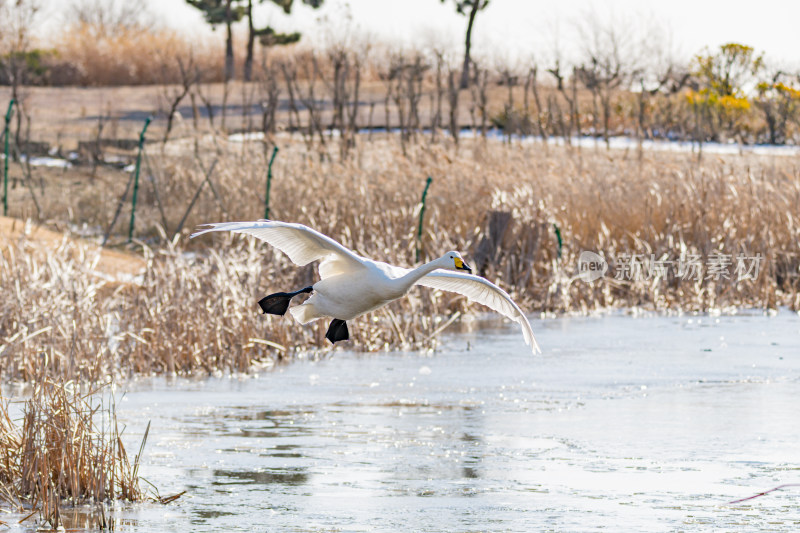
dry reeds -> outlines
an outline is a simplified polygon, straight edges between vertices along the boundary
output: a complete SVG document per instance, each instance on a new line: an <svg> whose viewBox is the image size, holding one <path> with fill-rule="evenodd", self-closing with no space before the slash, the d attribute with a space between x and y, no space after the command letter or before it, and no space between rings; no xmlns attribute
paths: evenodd
<svg viewBox="0 0 800 533"><path fill-rule="evenodd" d="M175 58L183 58L186 62L191 58L203 65L206 81L218 81L222 66L222 58L209 43L191 43L174 31L165 29L155 30L136 26L107 28L93 24L84 23L72 26L59 37L55 44L58 53L51 61L50 83L57 85L108 86L180 83L181 73Z"/></svg>
<svg viewBox="0 0 800 533"><path fill-rule="evenodd" d="M24 242L25 252L10 246L0 259L3 287L11 292L0 313L0 355L3 361L0 377L27 382L42 374L59 379L99 380L111 376L127 376L134 373L166 373L179 374L247 371L255 364L272 364L296 349L323 343L324 327L299 328L287 319L258 315L256 303L262 293L279 284L310 283L315 273L310 269L298 270L283 257L267 253L254 242L240 240L223 246L221 250L195 256L170 246L148 253L147 269L141 279L129 284L107 281L92 270L91 259L84 263L67 253L67 248L81 246L66 242L53 253L46 246ZM366 349L418 344L433 332L443 312L424 313L421 322L400 320L390 308L358 326L357 344ZM429 308L416 299L409 309Z"/></svg>
<svg viewBox="0 0 800 533"><path fill-rule="evenodd" d="M715 157L698 162L692 154L651 153L641 160L626 153L556 148L544 151L539 143L513 147L478 140L468 145L456 156L438 146L412 146L406 158L394 142L376 141L360 148L356 156L342 161L310 159L298 145L290 143L281 152L274 182L272 211L275 219L301 221L337 238L360 253L407 265L413 262L414 230L419 197L426 175L435 176L425 222L424 246L430 258L440 250L459 249L478 256L484 276L497 280L530 309L565 311L643 305L661 309L702 310L732 306L797 305L800 230L795 216L800 206L800 170L794 160L751 156ZM207 194L191 215L188 225L214 220L258 218L263 208L257 191L263 187L263 160L258 142L220 158L219 198ZM597 252L607 259L610 269L605 279L590 285L577 278L578 256L585 250ZM736 272L738 257L761 258L751 280ZM684 276L678 269L691 259L703 270L694 276ZM717 276L709 267L723 255L731 263ZM632 256L644 276L625 271L623 263ZM505 215L507 222L491 236L492 217ZM182 168L177 159L159 162ZM234 214L219 206L237 206ZM560 249L555 228L564 239ZM667 269L655 272L655 262ZM275 271L273 279L286 274Z"/></svg>
<svg viewBox="0 0 800 533"><path fill-rule="evenodd" d="M337 161L336 146L322 159L316 149L309 155L304 143L283 138L274 171L271 212L275 219L302 222L336 238L359 253L402 265L414 265L418 200L427 174L434 177L427 205L422 243L423 259L433 259L443 250L458 249L472 257L481 273L505 289L528 311L566 312L628 307L698 311L740 306L770 308L783 304L798 309L800 170L792 159L779 160L746 156L709 158L699 163L689 154L650 154L640 160L622 152L577 150L465 140L458 156L438 146L407 145L405 157L395 141L378 139L357 147L351 157ZM3 377L26 380L36 375L41 352L49 357L48 375L92 379L133 373L242 371L287 357L295 350L326 346L323 323L303 328L287 318L260 315L256 302L266 293L308 286L317 278L313 267L298 269L279 253L253 239L218 236L187 242L188 229L205 222L256 219L263 216L265 150L261 143L230 144L218 139L197 139L201 154L215 149L216 169L186 219L182 238L171 239L206 174L189 154L192 144L175 141L160 155L150 157L159 195L143 191L136 216L148 268L137 283L117 284L98 277L67 241L57 251L23 242L0 258L0 287L7 296L0 305L0 351L4 360ZM422 290L354 323L350 347L367 350L431 346L440 325L469 307L459 295ZM578 256L587 249L606 258L611 271L602 279L589 284L578 277ZM738 254L762 258L754 279L739 279L735 269ZM723 255L731 258L725 276L710 275L709 262ZM691 257L702 266L698 276L679 276L679 263ZM90 223L105 226L112 207L99 207ZM641 276L624 270L625 257L636 256ZM98 188L88 187L76 202L88 204ZM667 271L654 270L654 263L667 264Z"/></svg>
<svg viewBox="0 0 800 533"><path fill-rule="evenodd" d="M61 505L99 504L109 500L141 501L146 497L139 485L138 470L139 454L131 464L122 441L120 429L117 422L113 396L105 398L95 390L82 394L74 383L61 384L42 378L34 385L32 397L26 401L21 411L21 424L17 422L7 399L0 402L0 500L25 515L23 521L36 514L54 530L62 524Z"/></svg>

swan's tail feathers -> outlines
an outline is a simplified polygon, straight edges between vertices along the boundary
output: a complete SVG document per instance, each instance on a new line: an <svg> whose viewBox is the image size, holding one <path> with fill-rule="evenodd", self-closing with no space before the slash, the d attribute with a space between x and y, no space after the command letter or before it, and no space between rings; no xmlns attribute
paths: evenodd
<svg viewBox="0 0 800 533"><path fill-rule="evenodd" d="M315 306L310 303L306 303L292 307L289 311L295 320L301 324L306 324L321 317L317 313Z"/></svg>
<svg viewBox="0 0 800 533"><path fill-rule="evenodd" d="M312 287L307 287L297 291L286 293L280 292L269 295L261 299L258 303L265 314L284 315L288 309L291 299L299 294L312 292Z"/></svg>
<svg viewBox="0 0 800 533"><path fill-rule="evenodd" d="M332 343L334 343L338 341L347 340L349 339L349 332L345 321L337 319L333 319L330 324L329 328L326 334L326 338Z"/></svg>

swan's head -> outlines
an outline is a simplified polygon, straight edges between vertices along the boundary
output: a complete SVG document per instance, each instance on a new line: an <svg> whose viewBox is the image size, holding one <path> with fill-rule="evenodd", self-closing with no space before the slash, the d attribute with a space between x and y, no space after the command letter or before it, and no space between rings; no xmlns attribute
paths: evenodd
<svg viewBox="0 0 800 533"><path fill-rule="evenodd" d="M465 263L459 252L455 251L448 252L439 260L442 264L441 268L450 270L465 271L470 274L473 270Z"/></svg>

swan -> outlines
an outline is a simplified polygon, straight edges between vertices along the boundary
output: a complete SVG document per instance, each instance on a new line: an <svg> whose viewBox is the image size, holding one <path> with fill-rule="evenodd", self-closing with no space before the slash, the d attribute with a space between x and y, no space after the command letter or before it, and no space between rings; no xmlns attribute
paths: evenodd
<svg viewBox="0 0 800 533"><path fill-rule="evenodd" d="M541 352L529 322L519 307L504 290L481 276L473 275L459 252L451 250L439 258L411 270L362 257L331 238L302 224L267 220L245 222L230 222L203 224L189 238L195 238L210 232L225 231L250 235L268 243L286 254L292 262L302 267L317 260L320 281L311 286L291 292L278 292L262 298L258 303L265 314L284 315L288 311L301 325L327 316L332 319L325 337L333 343L350 338L347 322L406 295L413 286L419 285L461 294L502 314L520 324L525 342L534 354ZM302 304L289 308L291 298L303 293L311 293L310 297Z"/></svg>

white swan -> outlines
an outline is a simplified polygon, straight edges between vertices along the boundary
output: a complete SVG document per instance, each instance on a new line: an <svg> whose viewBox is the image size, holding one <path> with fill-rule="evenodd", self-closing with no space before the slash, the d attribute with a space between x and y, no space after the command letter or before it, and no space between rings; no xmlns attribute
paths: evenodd
<svg viewBox="0 0 800 533"><path fill-rule="evenodd" d="M435 260L413 269L408 269L361 257L334 240L304 225L277 221L262 220L254 222L236 222L208 224L191 235L191 239L213 231L227 231L252 235L279 249L300 267L317 260L320 280L312 286L294 292L271 294L258 302L265 313L284 315L288 310L297 321L304 324L323 317L333 318L326 335L331 342L349 339L346 322L383 306L407 294L415 284L454 292L487 306L520 324L526 344L530 346L533 353L540 352L530 324L522 311L504 290L482 277L470 274L471 270L458 252L452 251ZM314 293L302 304L288 309L291 298L301 293Z"/></svg>

